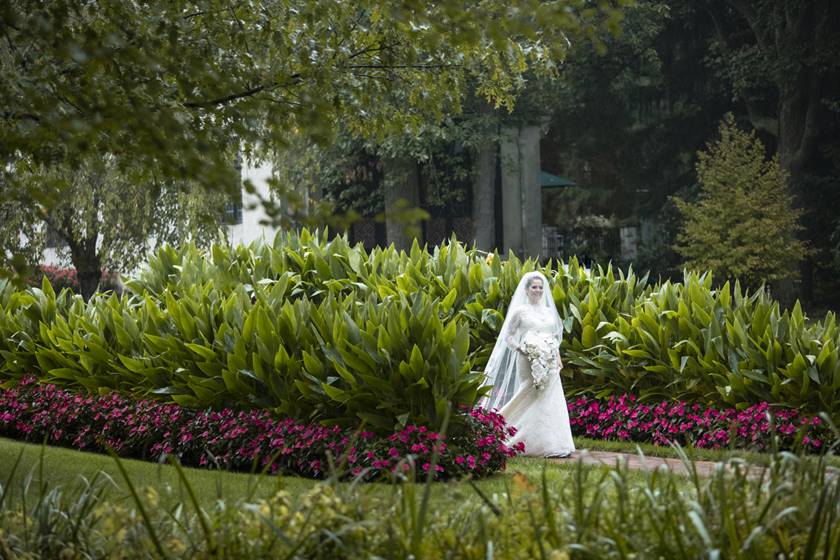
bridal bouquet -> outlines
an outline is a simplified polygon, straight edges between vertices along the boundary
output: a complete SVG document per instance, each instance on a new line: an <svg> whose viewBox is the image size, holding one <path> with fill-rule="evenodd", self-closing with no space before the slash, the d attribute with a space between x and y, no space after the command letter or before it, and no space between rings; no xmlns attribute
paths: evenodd
<svg viewBox="0 0 840 560"><path fill-rule="evenodd" d="M531 367L531 374L534 385L537 390L542 390L551 375L558 375L559 367L557 359L557 352L559 345L559 340L556 335L548 333L531 331L524 336L522 347Z"/></svg>

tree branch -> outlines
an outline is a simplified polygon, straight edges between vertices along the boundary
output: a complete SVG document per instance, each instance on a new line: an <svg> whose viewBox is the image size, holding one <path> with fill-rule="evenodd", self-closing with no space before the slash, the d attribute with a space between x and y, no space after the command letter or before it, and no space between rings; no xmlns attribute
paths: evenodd
<svg viewBox="0 0 840 560"><path fill-rule="evenodd" d="M399 44L396 42L390 45L381 43L375 45L372 44L357 51L348 55L347 60L351 60L356 58L361 55L373 52L380 52L391 49Z"/></svg>
<svg viewBox="0 0 840 560"><path fill-rule="evenodd" d="M221 8L217 10L202 10L190 13L183 16L181 18L187 20L204 15L209 15L223 12L233 7L237 7L241 6L244 2L239 2L234 5L231 5L227 8Z"/></svg>
<svg viewBox="0 0 840 560"><path fill-rule="evenodd" d="M12 111L6 111L2 113L2 117L6 120L11 120L15 119L20 120L30 120L36 122L40 122L41 118L37 115L30 113L16 113Z"/></svg>
<svg viewBox="0 0 840 560"><path fill-rule="evenodd" d="M779 133L779 118L759 113L752 102L745 100L745 104L749 119L753 127L757 130L763 131L770 134L774 137L778 137Z"/></svg>
<svg viewBox="0 0 840 560"><path fill-rule="evenodd" d="M744 18L756 38L757 41L763 49L768 47L766 39L766 31L760 27L758 15L750 3L743 0L728 0L729 4Z"/></svg>
<svg viewBox="0 0 840 560"><path fill-rule="evenodd" d="M189 108L201 108L212 107L227 104L236 100L253 96L259 93L264 92L271 91L278 88L286 88L292 85L298 84L302 81L303 75L298 73L290 76L287 83L276 82L274 83L261 85L224 96L204 101L188 101L183 103L183 106Z"/></svg>
<svg viewBox="0 0 840 560"><path fill-rule="evenodd" d="M441 63L439 64L418 64L414 65L410 64L395 64L391 65L383 64L369 64L347 65L343 66L346 68L355 69L378 69L382 70L399 69L419 69L423 70L430 69L455 68L460 68L462 65Z"/></svg>
<svg viewBox="0 0 840 560"><path fill-rule="evenodd" d="M188 108L200 108L217 106L226 104L236 100L252 96L265 90L267 86L265 85L261 85L246 90L221 97L203 101L189 101L182 104Z"/></svg>
<svg viewBox="0 0 840 560"><path fill-rule="evenodd" d="M248 52L251 69L256 74L256 69L254 61L252 56L252 52L245 31L244 25L240 18L237 15L235 10L238 6L234 6L234 3L228 2L230 12L237 24L243 34L243 40L245 47L247 54Z"/></svg>
<svg viewBox="0 0 840 560"><path fill-rule="evenodd" d="M791 168L801 167L806 164L809 157L815 151L821 128L819 119L822 102L822 79L814 60L811 63L803 66L800 71L808 73L807 84L807 107L805 113L802 134L791 159ZM815 58L825 39L828 27L829 13L814 15L818 23L814 32L813 45ZM806 15L800 14L800 18L805 19Z"/></svg>
<svg viewBox="0 0 840 560"><path fill-rule="evenodd" d="M813 69L809 69L810 76L808 82L807 107L804 120L802 134L791 158L790 167L794 169L800 168L806 164L809 157L815 150L821 127L819 125L819 118L821 102L821 96L820 79L817 72Z"/></svg>
<svg viewBox="0 0 840 560"><path fill-rule="evenodd" d="M6 30L4 28L3 33L4 37L6 40L10 50L21 59L21 64L24 69L27 69L28 65L26 60L21 54L14 43Z"/></svg>

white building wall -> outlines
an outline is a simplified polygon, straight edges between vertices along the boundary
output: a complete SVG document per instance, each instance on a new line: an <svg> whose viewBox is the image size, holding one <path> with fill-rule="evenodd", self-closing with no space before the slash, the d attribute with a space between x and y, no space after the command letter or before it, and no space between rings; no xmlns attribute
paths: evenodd
<svg viewBox="0 0 840 560"><path fill-rule="evenodd" d="M42 263L47 266L52 266L64 268L72 266L69 258L62 258L59 256L56 248L45 248L43 255Z"/></svg>
<svg viewBox="0 0 840 560"><path fill-rule="evenodd" d="M243 189L242 198L243 207L242 212L242 223L228 226L228 233L230 244L235 246L241 243L247 244L258 239L262 239L270 243L278 229L262 223L269 221L260 199L267 200L273 199L269 186L269 181L272 175L272 167L270 163L252 164L247 161L243 163L242 174L243 183L248 179L254 186L257 193L251 194Z"/></svg>

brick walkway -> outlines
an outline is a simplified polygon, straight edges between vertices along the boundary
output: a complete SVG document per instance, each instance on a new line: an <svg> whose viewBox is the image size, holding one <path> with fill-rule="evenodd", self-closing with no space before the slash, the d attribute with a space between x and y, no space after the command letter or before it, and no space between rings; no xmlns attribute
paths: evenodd
<svg viewBox="0 0 840 560"><path fill-rule="evenodd" d="M689 468L680 459L645 456L641 458L638 454L583 450L575 453L570 459L556 459L556 461L581 460L584 464L615 467L617 462L626 463L629 468L638 470L645 469L650 470L661 468L669 470L677 474L689 475ZM718 463L710 461L694 461L694 466L700 476L708 476L713 473ZM758 466L752 466L750 470L750 476L759 476L764 469Z"/></svg>
<svg viewBox="0 0 840 560"><path fill-rule="evenodd" d="M551 459L558 462L579 460L588 465L595 465L615 467L617 462L626 463L629 468L639 470L643 469L650 470L660 468L669 470L675 474L688 475L690 471L686 464L679 459L646 456L641 458L638 454L583 450L575 453L572 457L563 459ZM693 461L699 476L710 476L721 463L711 461ZM748 476L752 478L759 477L766 468L759 466L750 466ZM833 467L826 467L828 479L840 476L840 469Z"/></svg>

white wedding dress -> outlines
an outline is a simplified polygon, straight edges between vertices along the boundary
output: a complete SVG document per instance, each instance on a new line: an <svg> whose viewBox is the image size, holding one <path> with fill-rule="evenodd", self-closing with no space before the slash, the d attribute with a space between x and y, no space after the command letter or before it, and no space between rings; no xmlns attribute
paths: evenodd
<svg viewBox="0 0 840 560"><path fill-rule="evenodd" d="M524 354L516 353L516 391L508 402L499 411L508 424L517 427L517 433L506 442L511 446L521 441L525 446L525 456L565 456L574 452L575 448L572 437L567 406L561 379L557 373L548 376L542 389L537 389L533 382L529 360ZM511 311L509 327L505 341L512 348L518 347L530 332L555 334L557 321L551 314L557 312L545 306L524 304Z"/></svg>

